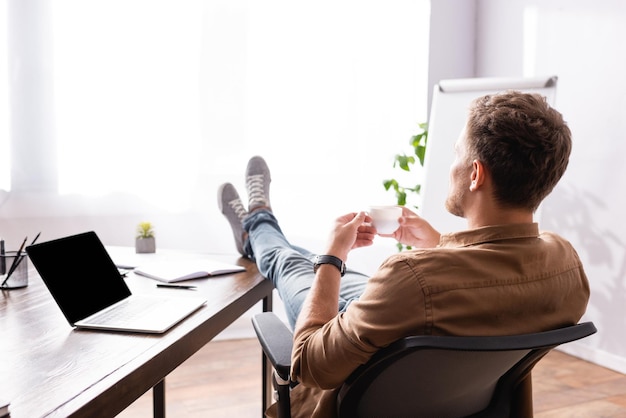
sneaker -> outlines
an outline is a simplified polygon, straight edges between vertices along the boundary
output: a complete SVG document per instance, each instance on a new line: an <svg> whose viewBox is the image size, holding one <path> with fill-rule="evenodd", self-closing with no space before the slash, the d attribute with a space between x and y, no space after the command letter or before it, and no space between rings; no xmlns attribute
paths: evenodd
<svg viewBox="0 0 626 418"><path fill-rule="evenodd" d="M243 248L244 232L242 222L248 213L245 209L237 192L233 185L229 183L224 183L218 190L218 206L221 211L229 222L232 229L235 242L238 252L242 255L246 255Z"/></svg>
<svg viewBox="0 0 626 418"><path fill-rule="evenodd" d="M250 159L247 166L246 175L246 186L249 200L248 205L248 209L250 212L259 208L271 208L269 197L269 189L271 178L269 169L263 158L259 156L255 156Z"/></svg>

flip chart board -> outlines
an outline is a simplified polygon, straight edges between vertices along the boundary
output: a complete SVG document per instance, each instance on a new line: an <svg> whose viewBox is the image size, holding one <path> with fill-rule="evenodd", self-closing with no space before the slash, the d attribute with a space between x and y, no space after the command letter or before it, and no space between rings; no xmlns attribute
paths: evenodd
<svg viewBox="0 0 626 418"><path fill-rule="evenodd" d="M429 125L428 141L425 158L421 198L420 214L428 220L438 232L445 233L467 229L465 219L454 216L447 212L445 208L445 201L448 193L449 169L454 159L454 145L466 123L467 111L472 100L483 95L509 90L515 90L532 93L537 93L545 96L549 104L553 106L556 93L557 76L536 78L482 78L441 80L434 88Z"/></svg>

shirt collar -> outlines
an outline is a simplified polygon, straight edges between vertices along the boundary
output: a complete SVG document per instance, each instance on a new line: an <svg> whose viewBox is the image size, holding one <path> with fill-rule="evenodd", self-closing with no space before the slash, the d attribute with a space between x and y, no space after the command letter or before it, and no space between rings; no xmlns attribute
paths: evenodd
<svg viewBox="0 0 626 418"><path fill-rule="evenodd" d="M500 225L489 226L442 235L440 240L439 247L457 247L470 246L489 242L520 238L534 238L539 236L539 230L538 223L525 223L521 224Z"/></svg>

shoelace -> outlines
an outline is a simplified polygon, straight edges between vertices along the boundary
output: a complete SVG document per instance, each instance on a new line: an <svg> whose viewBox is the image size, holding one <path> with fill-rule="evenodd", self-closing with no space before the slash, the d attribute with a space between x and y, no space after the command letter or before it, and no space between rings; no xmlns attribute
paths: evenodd
<svg viewBox="0 0 626 418"><path fill-rule="evenodd" d="M264 176L261 174L258 175L252 175L248 176L247 181L247 186L249 197L249 207L262 206L267 206L267 200L265 196L264 187Z"/></svg>
<svg viewBox="0 0 626 418"><path fill-rule="evenodd" d="M229 202L228 201L228 205L234 210L236 215L239 219L239 220L243 220L247 213L240 199L235 199Z"/></svg>

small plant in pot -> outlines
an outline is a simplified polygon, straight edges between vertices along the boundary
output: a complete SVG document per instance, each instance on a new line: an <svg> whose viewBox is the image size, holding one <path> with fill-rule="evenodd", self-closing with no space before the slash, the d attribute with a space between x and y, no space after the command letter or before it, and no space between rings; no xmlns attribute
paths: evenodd
<svg viewBox="0 0 626 418"><path fill-rule="evenodd" d="M149 222L140 222L137 227L137 232L135 244L136 249L136 253L155 253L156 247L154 232L152 224Z"/></svg>

